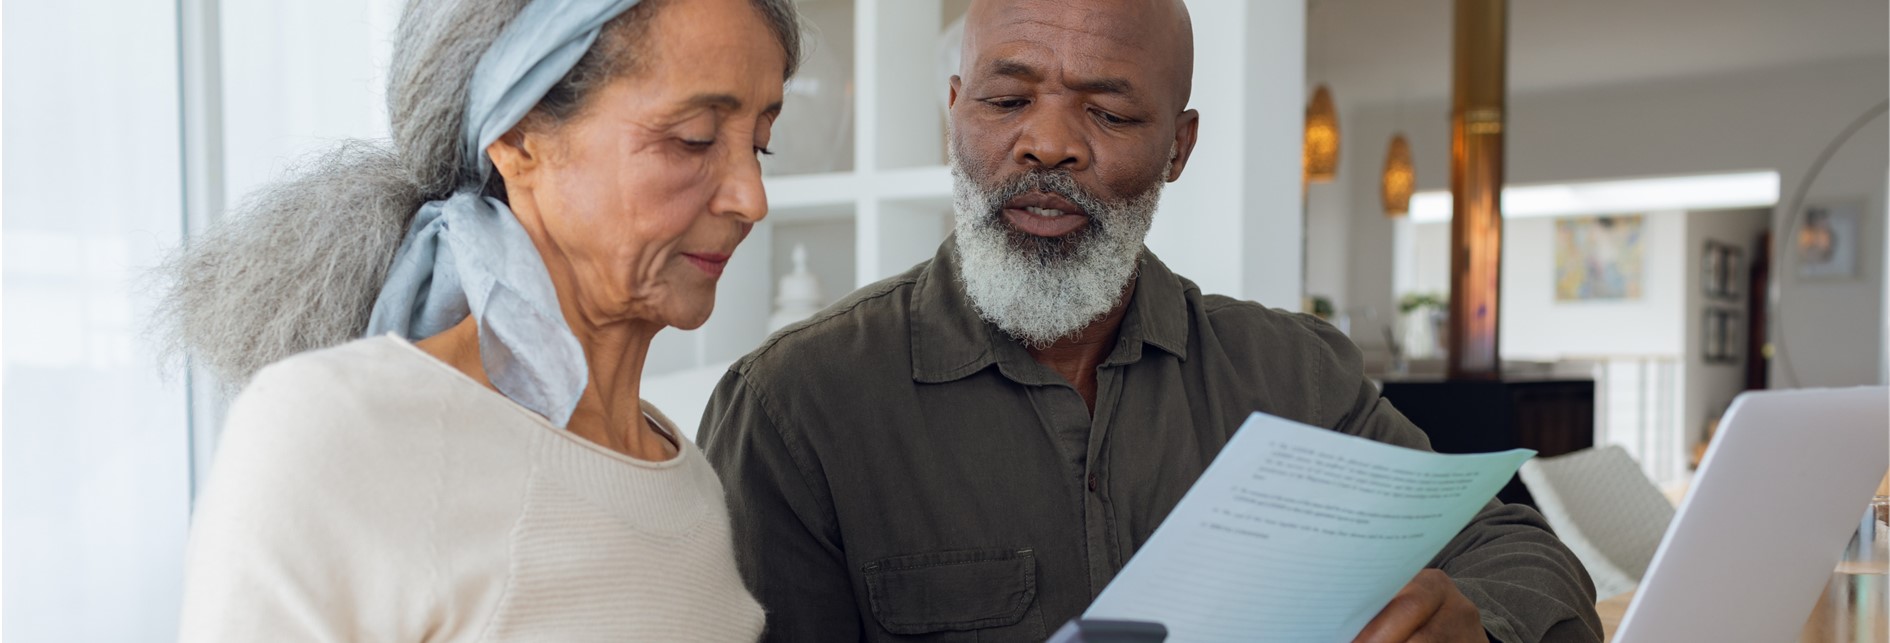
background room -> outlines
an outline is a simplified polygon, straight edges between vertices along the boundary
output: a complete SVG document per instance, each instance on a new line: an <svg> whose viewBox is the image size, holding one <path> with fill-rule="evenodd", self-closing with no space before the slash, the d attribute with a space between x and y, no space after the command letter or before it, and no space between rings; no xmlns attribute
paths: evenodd
<svg viewBox="0 0 1890 643"><path fill-rule="evenodd" d="M1595 444L1621 443L1663 484L1681 481L1707 434L1735 394L1751 388L1861 385L1885 381L1884 210L1887 121L1881 114L1887 79L1884 5L1864 0L1784 5L1761 1L1640 3L1608 1L1580 3L1511 3L1500 351L1511 374L1569 374L1594 381ZM1326 302L1381 371L1409 379L1443 375L1440 305L1450 292L1450 25L1447 1L1319 0L1309 13L1308 85L1329 87L1343 135L1336 180L1310 184L1307 201L1307 294ZM1416 181L1407 214L1388 215L1380 193L1389 144L1395 134L1407 143ZM1828 212L1841 232L1832 251L1805 231L1813 212ZM1788 210L1800 190L1806 194L1798 212Z"/></svg>
<svg viewBox="0 0 1890 643"><path fill-rule="evenodd" d="M1364 349L1367 373L1416 418L1496 395L1495 420L1424 422L1441 451L1532 447L1547 457L1617 445L1647 484L1678 497L1731 399L1744 390L1890 384L1889 150L1890 11L1882 0L1586 0L1510 0L1502 192L1500 364L1473 388L1451 371L1453 0L1189 0L1196 36L1194 100L1205 132L1183 179L1167 189L1147 246L1204 290L1325 317ZM4 132L4 447L2 639L112 643L172 639L193 499L212 461L230 390L177 361L165 366L149 332L152 266L224 217L242 197L338 139L387 137L384 81L402 0L311 0L70 3L6 0ZM809 46L764 167L771 212L733 257L705 328L661 333L645 367L643 395L692 433L714 384L734 360L848 293L930 258L952 229L952 185L944 147L946 80L957 66L956 35L970 0L801 0ZM1530 500L1519 482L1504 497Z"/></svg>

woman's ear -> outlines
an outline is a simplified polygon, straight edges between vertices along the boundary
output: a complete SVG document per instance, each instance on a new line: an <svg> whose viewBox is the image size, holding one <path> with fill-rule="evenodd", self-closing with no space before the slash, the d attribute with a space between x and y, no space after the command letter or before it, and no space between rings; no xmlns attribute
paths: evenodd
<svg viewBox="0 0 1890 643"><path fill-rule="evenodd" d="M529 136L515 127L488 146L486 152L493 163L495 169L504 180L509 189L514 189L530 187L533 176L541 163L541 155L537 154L535 148L539 137Z"/></svg>

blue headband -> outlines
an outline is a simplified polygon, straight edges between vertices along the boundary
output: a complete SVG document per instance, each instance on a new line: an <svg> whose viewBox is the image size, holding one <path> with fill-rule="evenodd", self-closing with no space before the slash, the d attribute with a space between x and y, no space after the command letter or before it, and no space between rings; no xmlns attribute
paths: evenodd
<svg viewBox="0 0 1890 643"><path fill-rule="evenodd" d="M481 185L468 185L446 199L425 203L416 213L374 305L366 333L370 336L391 332L416 340L439 334L471 315L477 322L482 363L491 383L509 398L561 427L566 426L588 381L588 366L583 350L565 320L545 265L529 236L503 201L480 195ZM513 19L479 61L469 84L461 141L463 157L476 165L481 180L492 170L485 149L516 125L588 52L604 25L640 0L533 0Z"/></svg>

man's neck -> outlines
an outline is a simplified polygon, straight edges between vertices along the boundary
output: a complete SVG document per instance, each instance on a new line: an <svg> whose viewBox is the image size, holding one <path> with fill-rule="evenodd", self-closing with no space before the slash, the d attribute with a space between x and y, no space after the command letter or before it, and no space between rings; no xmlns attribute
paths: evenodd
<svg viewBox="0 0 1890 643"><path fill-rule="evenodd" d="M1097 370L1112 351L1133 297L1136 282L1132 279L1124 289L1115 306L1102 317L1074 335L1042 348L1026 348L1030 355L1038 362L1056 371L1077 390L1084 400L1088 409L1093 417L1098 395Z"/></svg>

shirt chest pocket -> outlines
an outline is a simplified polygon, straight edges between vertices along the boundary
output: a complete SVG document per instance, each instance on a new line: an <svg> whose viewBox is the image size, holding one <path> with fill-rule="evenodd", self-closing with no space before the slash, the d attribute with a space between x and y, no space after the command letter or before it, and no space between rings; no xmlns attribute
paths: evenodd
<svg viewBox="0 0 1890 643"><path fill-rule="evenodd" d="M1039 642L1046 638L1042 616L1036 604L1036 561L1032 549L983 549L941 552L889 558L868 563L863 569L871 609L880 626L892 634L911 637L915 640L950 642L1024 641Z"/></svg>

